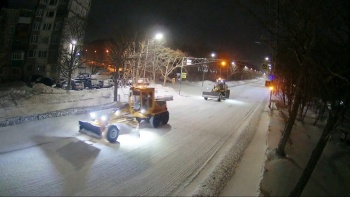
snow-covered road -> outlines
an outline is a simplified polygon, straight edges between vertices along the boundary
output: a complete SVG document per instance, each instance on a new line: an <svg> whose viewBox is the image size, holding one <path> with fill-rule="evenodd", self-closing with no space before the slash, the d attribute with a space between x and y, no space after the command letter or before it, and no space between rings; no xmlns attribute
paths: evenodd
<svg viewBox="0 0 350 197"><path fill-rule="evenodd" d="M232 86L230 99L220 102L213 100L205 101L201 96L201 87L193 87L183 84L181 88L181 95L175 94L173 101L168 102L170 117L169 123L154 130L147 122L141 122L139 136L136 132L119 136L117 144L111 144L104 140L98 140L77 132L79 119L88 119L87 115L74 115L31 122L9 127L0 128L0 152L1 156L0 165L0 195L12 196L17 195L64 195L68 196L77 195L81 196L86 195L97 196L106 195L131 196L190 195L199 184L205 182L207 178L234 144L238 144L237 140L239 136L251 122L252 117L262 113L261 109L266 103L268 96L268 91L264 86L264 81L259 81L239 86Z"/></svg>

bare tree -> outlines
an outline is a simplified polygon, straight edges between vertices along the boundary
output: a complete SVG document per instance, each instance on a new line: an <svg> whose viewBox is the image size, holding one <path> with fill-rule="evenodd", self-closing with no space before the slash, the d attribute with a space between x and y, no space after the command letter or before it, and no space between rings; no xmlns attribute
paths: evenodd
<svg viewBox="0 0 350 197"><path fill-rule="evenodd" d="M64 26L60 48L59 53L60 67L60 74L63 76L68 78L68 82L67 91L71 88L71 80L73 72L81 65L80 58L80 50L82 52L85 33L86 21L79 17L75 16L68 18L64 21Z"/></svg>
<svg viewBox="0 0 350 197"><path fill-rule="evenodd" d="M166 81L168 77L168 75L172 73L175 69L181 67L182 65L183 57L184 59L185 55L182 51L178 50L172 50L169 48L164 48L159 58L160 59L159 63L160 61L159 71L160 69L161 74L164 78L163 85L164 87L166 85Z"/></svg>
<svg viewBox="0 0 350 197"><path fill-rule="evenodd" d="M294 56L297 63L296 67L298 71L295 76L288 76L288 73L277 73L294 82L287 82L292 85L293 89L287 99L292 102L289 115L289 118L280 141L277 148L277 154L285 156L285 147L297 115L298 110L303 110L303 102L307 102L309 96L317 98L321 100L321 106L329 106L325 108L329 114L326 125L298 182L290 194L290 196L300 196L310 177L328 141L331 134L349 109L350 93L349 94L350 86L349 80L350 76L349 61L349 30L350 24L348 15L349 5L349 1L337 1L337 2L326 0L318 1L314 0L306 1L278 0L274 1L263 1L267 6L269 11L274 10L273 13L279 13L275 16L270 18L264 22L266 28L277 40L275 49L278 54L284 49L288 49ZM309 93L307 88L313 88L312 94ZM287 59L280 59L276 62L282 62ZM278 64L277 68L284 65ZM282 57L279 54L275 57Z"/></svg>
<svg viewBox="0 0 350 197"><path fill-rule="evenodd" d="M117 101L118 89L119 83L121 83L120 76L120 70L122 70L125 72L127 68L126 67L125 62L131 57L133 50L133 43L134 43L132 39L125 36L121 36L121 37L114 39L113 39L108 43L110 48L111 49L109 54L112 61L115 69L114 78L114 101Z"/></svg>
<svg viewBox="0 0 350 197"><path fill-rule="evenodd" d="M332 1L324 1L320 8L323 14L321 18L322 22L316 35L317 41L318 39L317 45L310 55L315 64L312 68L315 69L318 85L313 87L314 88L319 90L318 98L321 98L323 106L329 106L325 108L328 112L328 117L326 125L323 130L320 138L316 145L306 166L300 178L290 194L290 196L300 196L302 193L317 164L330 137L337 127L345 121L350 121L350 118L346 119L350 110L350 88L349 49L350 45L349 40L349 33L350 21L348 15L348 11L350 7L350 3L347 1L342 1L335 3Z"/></svg>

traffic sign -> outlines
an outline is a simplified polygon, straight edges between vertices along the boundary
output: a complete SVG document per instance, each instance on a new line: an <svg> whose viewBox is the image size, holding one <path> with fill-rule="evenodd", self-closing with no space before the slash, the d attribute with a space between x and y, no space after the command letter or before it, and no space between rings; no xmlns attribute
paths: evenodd
<svg viewBox="0 0 350 197"><path fill-rule="evenodd" d="M188 73L183 73L185 72L181 73L181 78L185 79L187 74Z"/></svg>
<svg viewBox="0 0 350 197"><path fill-rule="evenodd" d="M268 65L266 64L262 64L262 68L263 70L267 70L268 69Z"/></svg>

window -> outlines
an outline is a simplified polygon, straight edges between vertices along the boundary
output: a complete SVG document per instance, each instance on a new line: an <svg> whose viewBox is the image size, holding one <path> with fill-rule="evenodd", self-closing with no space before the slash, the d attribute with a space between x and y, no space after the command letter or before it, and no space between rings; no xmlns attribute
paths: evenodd
<svg viewBox="0 0 350 197"><path fill-rule="evenodd" d="M47 51L38 51L38 57L43 58L47 57Z"/></svg>
<svg viewBox="0 0 350 197"><path fill-rule="evenodd" d="M47 12L46 13L46 17L50 18L54 17L55 12L53 11L49 11Z"/></svg>
<svg viewBox="0 0 350 197"><path fill-rule="evenodd" d="M59 43L59 37L56 35L54 35L53 37L52 35L51 44L55 44Z"/></svg>
<svg viewBox="0 0 350 197"><path fill-rule="evenodd" d="M56 22L54 26L54 30L57 30L55 31L60 30L61 26L61 22Z"/></svg>
<svg viewBox="0 0 350 197"><path fill-rule="evenodd" d="M23 60L23 53L21 52L16 52L12 53L12 60Z"/></svg>
<svg viewBox="0 0 350 197"><path fill-rule="evenodd" d="M40 22L34 22L33 25L33 30L40 30L40 24L41 26Z"/></svg>
<svg viewBox="0 0 350 197"><path fill-rule="evenodd" d="M54 49L50 49L49 52L49 57L55 57L56 55L56 50Z"/></svg>
<svg viewBox="0 0 350 197"><path fill-rule="evenodd" d="M57 0L50 0L49 3L49 5L56 5L57 4Z"/></svg>
<svg viewBox="0 0 350 197"><path fill-rule="evenodd" d="M33 35L32 37L31 35L30 42L31 43L37 43L38 41L38 36L37 35Z"/></svg>
<svg viewBox="0 0 350 197"><path fill-rule="evenodd" d="M43 30L51 30L51 26L53 26L49 23L47 23L43 25Z"/></svg>
<svg viewBox="0 0 350 197"><path fill-rule="evenodd" d="M39 9L38 9L36 13L36 17L42 17L43 15L43 10Z"/></svg>
<svg viewBox="0 0 350 197"><path fill-rule="evenodd" d="M36 50L29 50L28 53L28 58L35 58L36 56Z"/></svg>
<svg viewBox="0 0 350 197"><path fill-rule="evenodd" d="M15 26L13 26L11 25L9 29L9 31L11 34L15 32Z"/></svg>
<svg viewBox="0 0 350 197"><path fill-rule="evenodd" d="M49 37L41 37L41 43L45 43L48 44L49 42Z"/></svg>
<svg viewBox="0 0 350 197"><path fill-rule="evenodd" d="M19 75L20 73L20 69L18 68L12 68L12 74L15 75Z"/></svg>

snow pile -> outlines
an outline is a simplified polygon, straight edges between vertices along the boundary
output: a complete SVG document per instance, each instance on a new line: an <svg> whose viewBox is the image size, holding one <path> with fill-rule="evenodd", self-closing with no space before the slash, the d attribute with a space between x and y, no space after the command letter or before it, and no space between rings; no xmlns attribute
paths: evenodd
<svg viewBox="0 0 350 197"><path fill-rule="evenodd" d="M55 89L51 87L45 85L41 83L37 83L39 84L34 84L32 88L33 88L33 92L38 93L36 94L45 93L53 93Z"/></svg>
<svg viewBox="0 0 350 197"><path fill-rule="evenodd" d="M6 88L0 88L0 121L10 118L21 116L27 116L45 113L49 111L56 111L66 109L84 107L88 107L104 105L113 102L113 88L97 89L78 91L71 90L67 92L66 90L51 87L40 84L35 84L32 89L23 84L22 85L16 84L12 84L12 88L9 84Z"/></svg>

